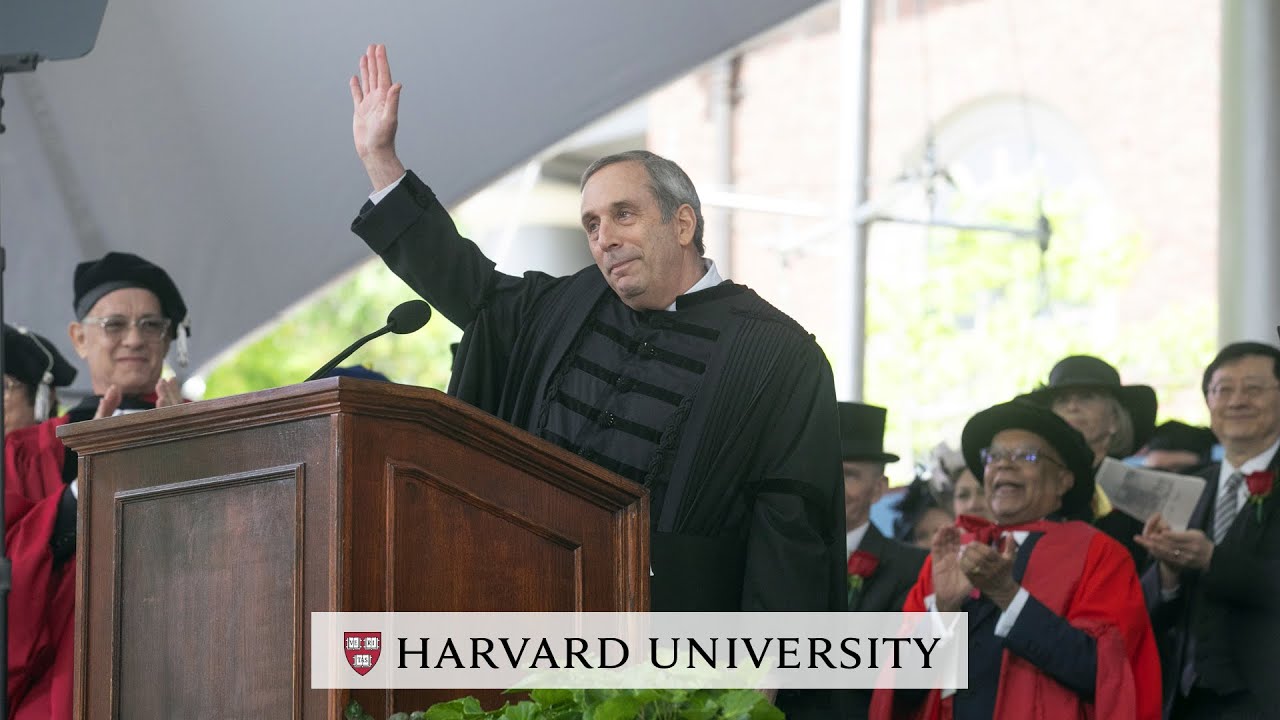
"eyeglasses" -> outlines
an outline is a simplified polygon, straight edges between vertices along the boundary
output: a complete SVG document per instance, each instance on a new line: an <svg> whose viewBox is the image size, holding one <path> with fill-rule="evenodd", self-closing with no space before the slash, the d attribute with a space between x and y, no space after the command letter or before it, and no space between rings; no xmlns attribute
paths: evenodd
<svg viewBox="0 0 1280 720"><path fill-rule="evenodd" d="M23 383L7 375L3 376L3 390L6 394L14 392L23 386Z"/></svg>
<svg viewBox="0 0 1280 720"><path fill-rule="evenodd" d="M132 320L124 316L114 315L100 318L86 317L81 321L86 324L93 324L99 326L107 337L113 339L118 339L126 335L130 327L135 327L143 339L150 341L160 340L169 330L171 323L169 318L154 316L145 316Z"/></svg>
<svg viewBox="0 0 1280 720"><path fill-rule="evenodd" d="M1208 391L1208 398L1215 402L1235 397L1238 391L1242 399L1251 400L1259 398L1266 392L1278 388L1280 384L1247 383L1241 386L1237 386L1233 384L1221 383L1210 387Z"/></svg>
<svg viewBox="0 0 1280 720"><path fill-rule="evenodd" d="M1033 465L1041 461L1048 461L1062 466L1062 463L1042 451L1031 449L1013 449L1009 450L1001 449L984 448L979 451L980 459L988 466L1004 461L1008 461L1021 465Z"/></svg>

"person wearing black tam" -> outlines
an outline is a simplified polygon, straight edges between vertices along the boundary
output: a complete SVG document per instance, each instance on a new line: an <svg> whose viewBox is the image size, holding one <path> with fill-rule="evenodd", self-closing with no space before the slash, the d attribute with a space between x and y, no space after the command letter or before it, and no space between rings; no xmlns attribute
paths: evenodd
<svg viewBox="0 0 1280 720"><path fill-rule="evenodd" d="M66 414L6 435L6 536L17 539L11 546L14 579L10 599L10 628L21 627L25 631L11 634L7 653L11 687L21 690L8 699L12 717L70 718L72 714L72 652L75 568L78 458L57 439L57 428L64 424L181 403L177 380L160 378L171 343L177 340L179 363L185 363L185 346L189 328L187 309L175 284L165 271L135 254L112 252L97 260L78 264L74 276L74 320L68 331L76 353L87 363L93 394Z"/></svg>
<svg viewBox="0 0 1280 720"><path fill-rule="evenodd" d="M75 379L76 371L47 338L26 329L12 326L6 323L4 327L4 429L6 433L45 421L56 407L56 394L53 388L67 386Z"/></svg>
<svg viewBox="0 0 1280 720"><path fill-rule="evenodd" d="M1191 474L1213 462L1213 449L1219 443L1211 428L1192 426L1176 420L1172 420L1164 423L1156 428L1142 455L1143 465L1151 468L1186 474Z"/></svg>
<svg viewBox="0 0 1280 720"><path fill-rule="evenodd" d="M1046 720L1088 717L1156 719L1160 713L1160 665L1139 579L1123 547L1088 523L1069 519L1088 513L1089 492L1070 497L1071 488L1093 486L1092 455L1082 435L1051 411L1021 399L984 409L969 420L961 434L965 463L983 482L994 522L966 515L936 534L930 554L902 610L909 612L964 612L968 628L968 688L956 691L875 690L871 718L997 718L1030 717Z"/></svg>

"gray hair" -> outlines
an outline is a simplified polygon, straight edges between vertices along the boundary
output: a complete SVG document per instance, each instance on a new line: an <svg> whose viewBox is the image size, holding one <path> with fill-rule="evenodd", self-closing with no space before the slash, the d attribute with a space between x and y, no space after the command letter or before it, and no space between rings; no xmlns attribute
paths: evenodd
<svg viewBox="0 0 1280 720"><path fill-rule="evenodd" d="M674 162L649 151L641 150L632 150L603 157L595 161L584 171L580 183L580 191L584 188L589 178L601 169L610 165L626 162L637 162L644 167L650 180L649 187L659 206L663 223L670 222L681 205L688 205L694 210L696 221L693 239L694 246L700 256L706 253L703 239L704 223L700 201L696 189L687 174Z"/></svg>
<svg viewBox="0 0 1280 720"><path fill-rule="evenodd" d="M1135 451L1135 432L1132 417L1114 395L1107 393L1104 395L1109 409L1115 419L1115 432L1111 435L1107 450L1108 455L1114 457L1127 457Z"/></svg>

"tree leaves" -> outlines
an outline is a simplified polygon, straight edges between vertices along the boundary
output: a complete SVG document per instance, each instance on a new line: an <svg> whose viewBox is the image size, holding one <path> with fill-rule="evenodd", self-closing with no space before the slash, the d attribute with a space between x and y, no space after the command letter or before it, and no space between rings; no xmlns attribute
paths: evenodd
<svg viewBox="0 0 1280 720"><path fill-rule="evenodd" d="M609 689L571 690L544 689L529 691L531 699L486 712L474 697L466 697L434 705L426 710L409 714L397 713L387 720L634 720L638 718L645 720L785 720L783 713L770 703L763 694L756 690ZM372 720L353 700L345 712L345 720Z"/></svg>

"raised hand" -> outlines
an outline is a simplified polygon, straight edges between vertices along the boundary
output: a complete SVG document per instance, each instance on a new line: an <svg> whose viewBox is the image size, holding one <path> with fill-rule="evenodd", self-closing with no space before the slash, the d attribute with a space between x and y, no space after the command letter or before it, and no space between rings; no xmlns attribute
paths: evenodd
<svg viewBox="0 0 1280 720"><path fill-rule="evenodd" d="M394 142L398 124L398 109L401 85L392 81L385 45L369 45L359 62L359 75L351 78L349 83L353 102L353 135L356 151L363 163L376 190L380 190L400 178L404 173L404 167L396 155Z"/></svg>
<svg viewBox="0 0 1280 720"><path fill-rule="evenodd" d="M160 379L155 386L155 392L157 396L156 408L180 404L182 401L179 384L177 378L170 378L168 379Z"/></svg>
<svg viewBox="0 0 1280 720"><path fill-rule="evenodd" d="M939 611L958 611L963 601L973 591L973 585L959 566L961 532L956 526L948 526L940 529L935 533L931 546L932 577L936 603Z"/></svg>

